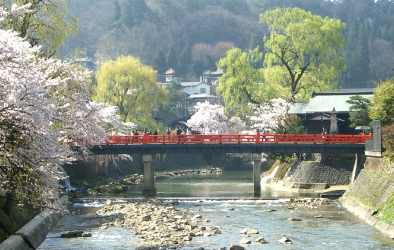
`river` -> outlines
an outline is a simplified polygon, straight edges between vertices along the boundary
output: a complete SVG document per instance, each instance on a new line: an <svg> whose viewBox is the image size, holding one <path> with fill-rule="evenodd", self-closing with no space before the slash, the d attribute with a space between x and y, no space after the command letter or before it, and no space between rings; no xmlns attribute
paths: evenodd
<svg viewBox="0 0 394 250"><path fill-rule="evenodd" d="M246 249L383 249L394 249L394 241L388 238L341 207L337 200L331 200L328 205L324 205L314 209L288 209L290 205L290 198L299 197L296 193L276 191L263 187L261 197L253 197L253 190L252 171L235 171L212 174L204 174L184 176L156 181L157 194L156 198L164 202L176 199L180 201L177 207L180 211L202 214L203 218L209 220L208 226L219 226L222 233L209 237L195 237L190 245L181 249L217 249L221 247L228 247L232 244L239 245L240 239L249 238L239 232L245 228L253 228L259 231L258 236L264 237L268 244L253 243L249 245L244 245ZM105 230L100 230L100 222L95 216L95 211L101 207L106 198L116 199L120 202L130 199L141 198L142 186L133 186L127 193L102 197L94 197L73 205L74 215L67 215L52 229L43 243L38 249L134 249L131 245L139 240L138 236L132 231L111 227ZM78 230L91 233L93 237L85 238L60 238L60 234L70 230ZM280 244L279 240L285 235L291 239L293 244ZM288 221L289 217L302 219L300 221ZM314 218L320 214L323 218Z"/></svg>

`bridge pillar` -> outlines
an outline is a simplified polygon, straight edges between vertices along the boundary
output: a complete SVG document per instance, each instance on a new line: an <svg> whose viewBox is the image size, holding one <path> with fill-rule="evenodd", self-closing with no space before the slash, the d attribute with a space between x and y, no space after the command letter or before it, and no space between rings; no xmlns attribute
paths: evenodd
<svg viewBox="0 0 394 250"><path fill-rule="evenodd" d="M355 161L351 177L350 184L351 186L356 179L361 170L364 166L365 160L365 156L364 154L360 154L356 153L355 156Z"/></svg>
<svg viewBox="0 0 394 250"><path fill-rule="evenodd" d="M253 168L253 173L254 191L254 195L259 196L261 195L261 186L260 182L261 182L260 178L261 172L261 161L262 157L261 154L255 153L252 154Z"/></svg>
<svg viewBox="0 0 394 250"><path fill-rule="evenodd" d="M143 194L146 195L152 195L156 194L155 181L155 165L156 155L154 154L143 154L142 159L142 161L144 165L144 187Z"/></svg>

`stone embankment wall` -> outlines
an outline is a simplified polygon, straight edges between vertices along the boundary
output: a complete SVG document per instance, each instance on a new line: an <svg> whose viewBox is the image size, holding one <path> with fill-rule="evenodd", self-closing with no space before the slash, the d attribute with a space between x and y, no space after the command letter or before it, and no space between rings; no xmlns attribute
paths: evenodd
<svg viewBox="0 0 394 250"><path fill-rule="evenodd" d="M63 214L57 210L47 208L42 212L31 220L7 239L0 244L0 250L26 250L37 249L40 245L45 239L50 229L54 227L60 220L63 216ZM69 196L65 195L58 200L54 205L56 206L60 204L67 205Z"/></svg>
<svg viewBox="0 0 394 250"><path fill-rule="evenodd" d="M339 154L312 154L308 159L303 161L297 160L293 160L283 163L275 162L272 166L271 170L262 174L262 177L268 175L279 163L280 167L275 177L276 178L267 181L266 185L278 190L286 190L298 192L313 192L326 189L331 186L342 185L347 185L351 183L353 169L357 159L355 154L337 155Z"/></svg>
<svg viewBox="0 0 394 250"><path fill-rule="evenodd" d="M291 182L306 183L326 183L329 185L345 185L350 184L351 180L351 176L356 158L354 154L339 155L337 154L334 155L330 154L314 154L310 160L302 161L297 161L288 169L286 173L282 178L283 180ZM279 176L274 176L277 178Z"/></svg>
<svg viewBox="0 0 394 250"><path fill-rule="evenodd" d="M375 227L390 237L394 239L394 163L388 161L383 158L378 158L368 157L365 163L365 167L361 171L357 178L340 200L343 206L356 215L371 225Z"/></svg>
<svg viewBox="0 0 394 250"><path fill-rule="evenodd" d="M346 185L350 183L352 169L339 167L334 165L326 165L319 162L312 161L310 162L306 161L302 161L292 167L287 173L284 178L284 180L294 182L317 183L326 183L330 185ZM353 168L352 164L348 164Z"/></svg>

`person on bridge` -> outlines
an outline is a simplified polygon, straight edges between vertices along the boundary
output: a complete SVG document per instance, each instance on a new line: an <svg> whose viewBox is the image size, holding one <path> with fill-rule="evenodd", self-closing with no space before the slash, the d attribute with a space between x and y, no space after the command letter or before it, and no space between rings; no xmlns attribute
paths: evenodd
<svg viewBox="0 0 394 250"><path fill-rule="evenodd" d="M171 134L170 128L168 128L166 134L169 135Z"/></svg>
<svg viewBox="0 0 394 250"><path fill-rule="evenodd" d="M265 141L265 136L264 136L266 133L266 131L264 127L261 132L261 133L263 136L262 142L263 141Z"/></svg>
<svg viewBox="0 0 394 250"><path fill-rule="evenodd" d="M176 135L181 135L182 132L180 128L178 126L176 130Z"/></svg>
<svg viewBox="0 0 394 250"><path fill-rule="evenodd" d="M178 138L177 141L178 139L178 145L180 143L181 139L180 139L182 132L182 130L178 127L177 126L176 133L176 134Z"/></svg>

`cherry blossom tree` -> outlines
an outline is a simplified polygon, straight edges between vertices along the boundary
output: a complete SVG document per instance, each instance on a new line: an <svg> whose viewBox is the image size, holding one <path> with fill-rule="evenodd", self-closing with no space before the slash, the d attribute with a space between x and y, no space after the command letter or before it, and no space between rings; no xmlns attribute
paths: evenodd
<svg viewBox="0 0 394 250"><path fill-rule="evenodd" d="M288 115L288 111L290 107L290 103L280 98L276 98L278 99L273 99L268 103L262 105L258 105L250 104L250 108L254 111L254 115L250 117L251 123L251 127L255 129L264 129L268 132L272 132L274 128L276 128Z"/></svg>
<svg viewBox="0 0 394 250"><path fill-rule="evenodd" d="M86 146L79 152L72 151L67 143L70 138L81 138L92 143L99 141L106 133L105 128L110 123L112 127L120 127L124 125L116 114L116 109L105 104L99 104L88 101L91 85L89 72L78 67L56 60L40 58L35 55L42 53L40 47L31 47L29 43L18 36L17 32L0 30L0 191L0 195L7 196L5 211L10 213L11 207L11 201L17 200L23 203L27 202L38 205L47 205L58 196L59 181L62 177L58 170L58 166L77 159L89 153ZM0 19L14 11L23 10L14 6L9 13L0 7Z"/></svg>
<svg viewBox="0 0 394 250"><path fill-rule="evenodd" d="M240 118L234 117L230 119L225 115L223 106L216 104L211 104L207 101L203 102L199 102L195 107L197 111L187 122L187 125L192 128L199 131L203 134L219 134L238 133L247 127L245 124Z"/></svg>

